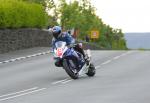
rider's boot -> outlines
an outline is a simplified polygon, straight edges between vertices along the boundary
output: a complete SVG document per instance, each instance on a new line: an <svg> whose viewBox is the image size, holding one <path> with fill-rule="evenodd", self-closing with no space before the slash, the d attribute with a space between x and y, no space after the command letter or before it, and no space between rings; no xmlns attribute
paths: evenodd
<svg viewBox="0 0 150 103"><path fill-rule="evenodd" d="M86 54L84 58L87 65L91 64L90 63L90 57L87 55Z"/></svg>

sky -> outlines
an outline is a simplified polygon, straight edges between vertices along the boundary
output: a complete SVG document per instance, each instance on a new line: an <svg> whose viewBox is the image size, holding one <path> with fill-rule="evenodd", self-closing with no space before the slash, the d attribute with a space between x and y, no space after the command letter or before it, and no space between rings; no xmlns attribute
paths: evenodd
<svg viewBox="0 0 150 103"><path fill-rule="evenodd" d="M105 24L109 24L111 27L116 28L122 29L123 32L150 32L150 0L91 0L93 5L97 8L96 13L102 19Z"/></svg>

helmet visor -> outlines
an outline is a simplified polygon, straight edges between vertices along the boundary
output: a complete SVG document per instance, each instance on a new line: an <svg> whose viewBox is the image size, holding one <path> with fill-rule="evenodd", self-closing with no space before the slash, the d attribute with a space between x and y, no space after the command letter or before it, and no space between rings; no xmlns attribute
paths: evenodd
<svg viewBox="0 0 150 103"><path fill-rule="evenodd" d="M59 37L60 33L61 32L53 32L54 39L55 37L57 39Z"/></svg>

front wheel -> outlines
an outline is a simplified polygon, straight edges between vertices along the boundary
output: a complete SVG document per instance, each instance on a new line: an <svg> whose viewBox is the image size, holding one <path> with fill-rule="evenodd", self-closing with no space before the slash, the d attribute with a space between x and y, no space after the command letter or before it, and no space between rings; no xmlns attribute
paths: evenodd
<svg viewBox="0 0 150 103"><path fill-rule="evenodd" d="M86 73L89 77L93 77L96 73L96 70L94 65L92 64L90 64L89 68L88 73Z"/></svg>
<svg viewBox="0 0 150 103"><path fill-rule="evenodd" d="M72 67L70 61L73 61L71 62L75 64L73 60L69 59L71 60L65 59L63 61L63 67L69 76L73 79L78 79L79 75L75 68Z"/></svg>

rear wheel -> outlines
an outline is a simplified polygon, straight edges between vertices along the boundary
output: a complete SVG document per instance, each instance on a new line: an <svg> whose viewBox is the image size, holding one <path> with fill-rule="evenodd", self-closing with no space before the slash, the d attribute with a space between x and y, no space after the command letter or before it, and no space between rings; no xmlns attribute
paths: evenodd
<svg viewBox="0 0 150 103"><path fill-rule="evenodd" d="M74 60L69 59L68 61L68 59L64 59L63 62L63 67L69 76L73 79L78 79L79 76L77 70L71 66L70 62L69 61L69 60L73 62L72 63L76 64L72 61ZM75 64L75 66L76 66L76 65Z"/></svg>
<svg viewBox="0 0 150 103"><path fill-rule="evenodd" d="M88 73L86 73L89 77L93 77L96 73L96 70L94 65L92 64L90 64L89 68Z"/></svg>

